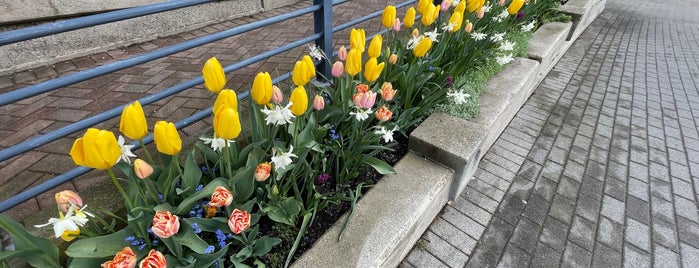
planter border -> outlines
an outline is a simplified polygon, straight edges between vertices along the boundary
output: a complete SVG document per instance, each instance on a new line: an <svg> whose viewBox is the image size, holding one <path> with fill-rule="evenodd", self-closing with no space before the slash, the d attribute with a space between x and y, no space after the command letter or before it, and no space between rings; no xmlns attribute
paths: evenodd
<svg viewBox="0 0 699 268"><path fill-rule="evenodd" d="M472 120L465 120L442 113L433 113L411 134L409 144L410 151L395 167L397 174L384 176L358 203L354 215L343 237L337 240L347 215L343 215L321 238L292 265L296 267L397 267L448 200L456 200L470 180L482 156L489 149L524 103L572 44L604 9L607 0L570 0L558 10L573 16L573 21L566 23L555 22L543 25L533 34L526 58L517 58L505 69L489 81L481 98L481 114Z"/></svg>

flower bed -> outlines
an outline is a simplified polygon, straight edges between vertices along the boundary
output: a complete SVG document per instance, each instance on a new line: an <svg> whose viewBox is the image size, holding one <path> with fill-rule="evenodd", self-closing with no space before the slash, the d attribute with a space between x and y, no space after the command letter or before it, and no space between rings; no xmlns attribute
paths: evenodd
<svg viewBox="0 0 699 268"><path fill-rule="evenodd" d="M362 168L371 168L380 174L389 174L362 200L383 200L387 210L391 212L390 198L407 197L419 192L448 192L452 171L408 153L394 168L375 156L395 146L394 135L414 126L449 97L449 105L461 106L479 94L477 87L465 87L470 80L461 76L511 63L515 45L506 32L530 31L534 25L531 18L555 6L552 1L524 4L523 0L514 0L484 5L484 1L462 1L452 7L445 1L441 6L420 0L417 7L422 25L414 24L416 9L410 8L403 20L406 30L402 30L394 7L384 9L383 25L391 30L388 34L375 36L367 47L364 30L353 28L349 52L341 49L332 71L332 83L328 85L308 83L316 76L314 59L326 57L316 49L295 64L291 85L279 85L293 89L287 99L267 73L259 73L252 86L250 102L239 103L236 92L225 88L226 79L220 64L214 57L204 64L205 87L219 96L213 106L214 135L200 140L191 152L181 153L181 142L172 122L157 122L153 129L157 149L162 159L157 162L144 150L144 160L136 159L132 165L130 147L108 130L89 129L74 145L70 155L76 164L106 170L124 199L127 215L124 228L115 231L113 223L101 220L106 211L89 213L76 193L67 191L56 197L60 217L51 219L47 225L53 225L56 237L70 240L80 237L67 248L68 266L82 267L113 263L145 264L196 267L257 265L281 240L266 233L267 229L291 230L295 237L289 254L271 264L275 266L288 265L307 227L315 222L319 211L340 202L350 203L351 210L324 236L355 236L355 230L373 218L358 207L357 202L367 185L355 182ZM31 265L42 266L58 264L57 251L48 240L32 237L8 219L2 217L2 225L19 240L15 257L24 257ZM133 140L141 140L149 131L140 103L135 102L124 109L120 126L121 133ZM385 196L381 190L384 181L394 181L403 174L419 174L437 177L438 187L423 179L421 189L395 189ZM441 207L447 199L426 196L418 205L427 210ZM238 108L247 105L251 129L242 131ZM115 166L127 180L123 189L112 170ZM268 228L261 227L260 222L274 223ZM395 220L405 221L403 217L391 215Z"/></svg>

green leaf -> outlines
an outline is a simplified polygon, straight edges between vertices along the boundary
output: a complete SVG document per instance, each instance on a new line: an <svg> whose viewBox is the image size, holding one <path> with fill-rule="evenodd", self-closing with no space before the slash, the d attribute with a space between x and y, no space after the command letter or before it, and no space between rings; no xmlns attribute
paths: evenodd
<svg viewBox="0 0 699 268"><path fill-rule="evenodd" d="M183 220L187 225L191 226L192 223L197 223L198 227L202 230L208 232L215 232L216 230L220 230L224 231L228 229L227 223L227 219L223 217L215 217L211 218L183 218Z"/></svg>
<svg viewBox="0 0 699 268"><path fill-rule="evenodd" d="M77 240L71 244L65 252L69 257L78 258L102 258L113 257L118 252L124 248L127 244L124 239L131 234L127 229L123 229L113 234Z"/></svg>
<svg viewBox="0 0 699 268"><path fill-rule="evenodd" d="M59 267L58 249L51 241L31 235L26 230L22 225L10 218L4 215L0 214L0 228L4 229L10 234L11 234L14 240L16 250L38 250L42 252L42 254L30 255L23 258L31 265L35 267Z"/></svg>
<svg viewBox="0 0 699 268"><path fill-rule="evenodd" d="M225 180L221 178L217 178L205 186L199 191L184 199L173 213L180 215L185 213L189 211L194 205L197 202L204 198L209 197L218 186L223 186L227 187L227 184Z"/></svg>
<svg viewBox="0 0 699 268"><path fill-rule="evenodd" d="M106 259L102 258L71 258L69 261L68 267L71 268L96 267L100 267L102 263L106 261Z"/></svg>
<svg viewBox="0 0 699 268"><path fill-rule="evenodd" d="M220 259L227 253L228 249L228 245L225 246L218 251L214 253L210 254L204 254L192 253L191 256L197 261L194 263L194 267L210 267L215 261Z"/></svg>
<svg viewBox="0 0 699 268"><path fill-rule="evenodd" d="M182 189L187 189L185 192L186 195L192 193L201 180L202 174L201 170L195 161L194 151L191 151L187 156L185 163L182 180Z"/></svg>
<svg viewBox="0 0 699 268"><path fill-rule="evenodd" d="M395 174L396 172L394 168L385 162L381 160L374 157L365 157L364 162L370 165L378 172L383 175L388 174Z"/></svg>
<svg viewBox="0 0 699 268"><path fill-rule="evenodd" d="M8 251L0 251L0 260L8 260L16 258L23 258L27 256L37 255L43 253L43 251L37 248L33 248L31 249L14 250Z"/></svg>
<svg viewBox="0 0 699 268"><path fill-rule="evenodd" d="M248 157L246 166L239 169L234 176L230 180L232 186L233 184L233 189L232 189L236 203L239 203L247 201L253 193L255 184L254 175L256 168L260 161L254 156L251 153Z"/></svg>
<svg viewBox="0 0 699 268"><path fill-rule="evenodd" d="M171 237L180 244L186 246L195 252L200 254L204 254L205 250L209 246L208 243L203 240L195 234L190 225L185 226L181 226L179 232L175 236Z"/></svg>
<svg viewBox="0 0 699 268"><path fill-rule="evenodd" d="M280 243L281 239L277 238L273 238L266 236L264 236L257 240L254 245L253 249L252 256L262 256L268 253L272 248L274 246Z"/></svg>

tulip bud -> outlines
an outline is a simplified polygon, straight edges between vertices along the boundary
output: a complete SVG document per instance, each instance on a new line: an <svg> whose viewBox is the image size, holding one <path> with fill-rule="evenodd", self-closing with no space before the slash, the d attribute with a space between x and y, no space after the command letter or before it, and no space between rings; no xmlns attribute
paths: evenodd
<svg viewBox="0 0 699 268"><path fill-rule="evenodd" d="M299 116L303 115L306 112L308 104L308 97L305 88L302 86L297 86L292 92L290 98L290 102L292 102L290 109L294 115Z"/></svg>
<svg viewBox="0 0 699 268"><path fill-rule="evenodd" d="M313 108L318 111L323 110L325 106L325 101L323 97L318 95L317 94L314 98L313 103Z"/></svg>
<svg viewBox="0 0 699 268"><path fill-rule="evenodd" d="M388 62L393 65L397 63L398 57L396 54L391 54L388 59Z"/></svg>
<svg viewBox="0 0 699 268"><path fill-rule="evenodd" d="M467 20L465 25L464 27L464 31L467 33L471 33L471 32L473 28L473 24L468 20Z"/></svg>
<svg viewBox="0 0 699 268"><path fill-rule="evenodd" d="M507 10L510 15L512 15L517 14L517 13L523 5L524 4L524 0L513 0L510 4Z"/></svg>
<svg viewBox="0 0 699 268"><path fill-rule="evenodd" d="M361 63L362 57L362 53L360 50L356 49L350 49L349 53L348 54L345 69L346 73L353 77L354 76L360 72L361 72L362 68L362 61Z"/></svg>
<svg viewBox="0 0 699 268"><path fill-rule="evenodd" d="M226 81L225 73L222 66L218 60L214 57L213 57L206 61L202 70L203 76L205 83L205 87L210 91L216 93L220 92L224 88Z"/></svg>
<svg viewBox="0 0 699 268"><path fill-rule="evenodd" d="M449 0L443 0L440 5L440 9L443 13L443 11L447 11L451 5L451 1ZM505 0L500 0L503 1Z"/></svg>
<svg viewBox="0 0 699 268"><path fill-rule="evenodd" d="M342 76L344 72L344 66L341 61L336 61L333 65L331 71L332 76L336 78L338 78Z"/></svg>
<svg viewBox="0 0 699 268"><path fill-rule="evenodd" d="M432 0L418 0L417 7L417 11L421 13L424 16L428 9L431 4L432 6Z"/></svg>
<svg viewBox="0 0 699 268"><path fill-rule="evenodd" d="M141 179L144 179L151 175L154 171L154 170L151 165L150 165L146 162L140 159L136 159L134 162L134 171L137 177Z"/></svg>
<svg viewBox="0 0 699 268"><path fill-rule="evenodd" d="M458 12L453 12L451 18L450 16L449 23L454 26L450 32L455 32L462 28L463 17L462 14Z"/></svg>
<svg viewBox="0 0 699 268"><path fill-rule="evenodd" d="M361 83L356 86L357 93L364 93L368 92L369 87L367 86L369 85Z"/></svg>
<svg viewBox="0 0 699 268"><path fill-rule="evenodd" d="M396 7L392 5L388 5L390 6L386 6L383 12L382 17L382 23L385 28L390 28L392 27L396 17Z"/></svg>
<svg viewBox="0 0 699 268"><path fill-rule="evenodd" d="M389 101L393 100L394 97L397 91L398 90L393 89L392 84L389 82L384 82L382 85L381 92L381 96L384 101Z"/></svg>
<svg viewBox="0 0 699 268"><path fill-rule="evenodd" d="M135 101L135 102L125 106L122 112L120 120L120 124L119 128L121 133L133 140L140 140L145 137L148 133L148 128L147 123L143 109L139 101Z"/></svg>
<svg viewBox="0 0 699 268"><path fill-rule="evenodd" d="M236 93L232 90L228 89L221 90L213 106L212 111L215 114L219 112L217 111L224 107L229 107L237 111L238 105L238 98Z"/></svg>
<svg viewBox="0 0 699 268"><path fill-rule="evenodd" d="M369 46L367 53L367 55L371 58L375 58L379 57L381 53L382 43L382 36L380 35L375 35L372 39Z"/></svg>
<svg viewBox="0 0 699 268"><path fill-rule="evenodd" d="M81 198L76 192L69 190L65 190L55 194L55 200L56 202L60 207L63 212L67 212L70 206L74 205L78 207L82 207L83 206L83 202Z"/></svg>
<svg viewBox="0 0 699 268"><path fill-rule="evenodd" d="M391 29L395 32L399 32L401 29L401 22L399 18L396 18Z"/></svg>
<svg viewBox="0 0 699 268"><path fill-rule="evenodd" d="M365 64L365 68L364 75L366 80L371 83L377 80L385 66L384 62L377 64L377 59L375 58L370 58Z"/></svg>
<svg viewBox="0 0 699 268"><path fill-rule="evenodd" d="M154 132L154 142L158 151L164 154L171 155L177 155L181 149L181 143L182 143L174 123L170 122L163 121L159 121L155 123Z"/></svg>
<svg viewBox="0 0 699 268"><path fill-rule="evenodd" d="M270 100L272 95L272 88L273 84L272 83L271 76L266 72L261 72L256 75L253 84L250 94L251 98L259 105L263 105L267 104Z"/></svg>
<svg viewBox="0 0 699 268"><path fill-rule="evenodd" d="M237 138L241 131L241 127L238 113L235 109L228 107L222 107L214 116L214 132L216 136L224 139L229 140Z"/></svg>
<svg viewBox="0 0 699 268"><path fill-rule="evenodd" d="M462 1L455 7L454 12L461 12L463 14L465 12L466 8L466 0Z"/></svg>
<svg viewBox="0 0 699 268"><path fill-rule="evenodd" d="M499 0L498 3L499 6L504 6L505 2L505 0Z"/></svg>
<svg viewBox="0 0 699 268"><path fill-rule="evenodd" d="M409 28L413 26L414 24L416 13L416 11L414 7L410 7L407 11L404 17L403 21L405 25L405 27Z"/></svg>
<svg viewBox="0 0 699 268"><path fill-rule="evenodd" d="M418 38L420 35L419 31L416 27L415 30L414 28L411 34L413 37L414 38Z"/></svg>
<svg viewBox="0 0 699 268"><path fill-rule="evenodd" d="M365 46L366 40L365 33L364 29L360 29L358 30L353 28L350 33L350 50L355 49L359 50L360 53L363 53L365 50Z"/></svg>
<svg viewBox="0 0 699 268"><path fill-rule="evenodd" d="M283 100L283 95L280 88L275 85L273 87L273 92L271 100L275 103L280 105Z"/></svg>
<svg viewBox="0 0 699 268"><path fill-rule="evenodd" d="M417 57L424 57L431 47L433 42L428 38L423 38L416 46L413 50L414 55Z"/></svg>
<svg viewBox="0 0 699 268"><path fill-rule="evenodd" d="M267 180L267 179L270 175L272 167L270 163L268 162L264 162L257 165L256 171L254 175L255 180L259 182L263 182Z"/></svg>
<svg viewBox="0 0 699 268"><path fill-rule="evenodd" d="M81 138L76 139L70 151L70 155L76 165L84 166L97 169L106 169L112 167L118 160L122 153L121 149L115 136L111 131L101 130L94 128L89 128Z"/></svg>
<svg viewBox="0 0 699 268"><path fill-rule="evenodd" d="M485 7L481 7L477 13L476 16L476 18L481 19L484 17L485 11Z"/></svg>
<svg viewBox="0 0 699 268"><path fill-rule="evenodd" d="M381 122L385 122L390 120L392 117L392 112L384 105L378 109L375 114L376 118Z"/></svg>
<svg viewBox="0 0 699 268"><path fill-rule="evenodd" d="M347 57L347 51L344 45L340 47L338 51L338 56L337 56L340 61L345 61Z"/></svg>

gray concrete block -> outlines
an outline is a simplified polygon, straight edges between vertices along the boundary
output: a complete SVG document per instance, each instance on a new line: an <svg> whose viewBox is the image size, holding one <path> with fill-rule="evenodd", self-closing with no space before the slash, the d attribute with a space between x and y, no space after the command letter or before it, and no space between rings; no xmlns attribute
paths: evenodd
<svg viewBox="0 0 699 268"><path fill-rule="evenodd" d="M0 5L4 10L0 19L0 24L15 23L15 22L39 20L59 17L72 16L80 14L100 12L158 3L159 2L165 2L165 0L104 0L100 1L88 0L33 0L21 1L1 0Z"/></svg>
<svg viewBox="0 0 699 268"><path fill-rule="evenodd" d="M310 250L306 252L295 262L294 267L396 267L406 255L446 202L450 183L453 173L447 168L409 152L395 167L397 174L386 175L359 201L344 235L338 242L339 235L343 224L336 224L321 237ZM347 214L339 219L337 223L344 223Z"/></svg>
<svg viewBox="0 0 699 268"><path fill-rule="evenodd" d="M538 29L532 36L529 42L527 53L527 57L542 63L545 61L552 61L555 56L561 52L561 50L565 51L565 48L561 49L561 43L566 41L566 39L572 27L572 22L563 23L561 22L546 23Z"/></svg>

